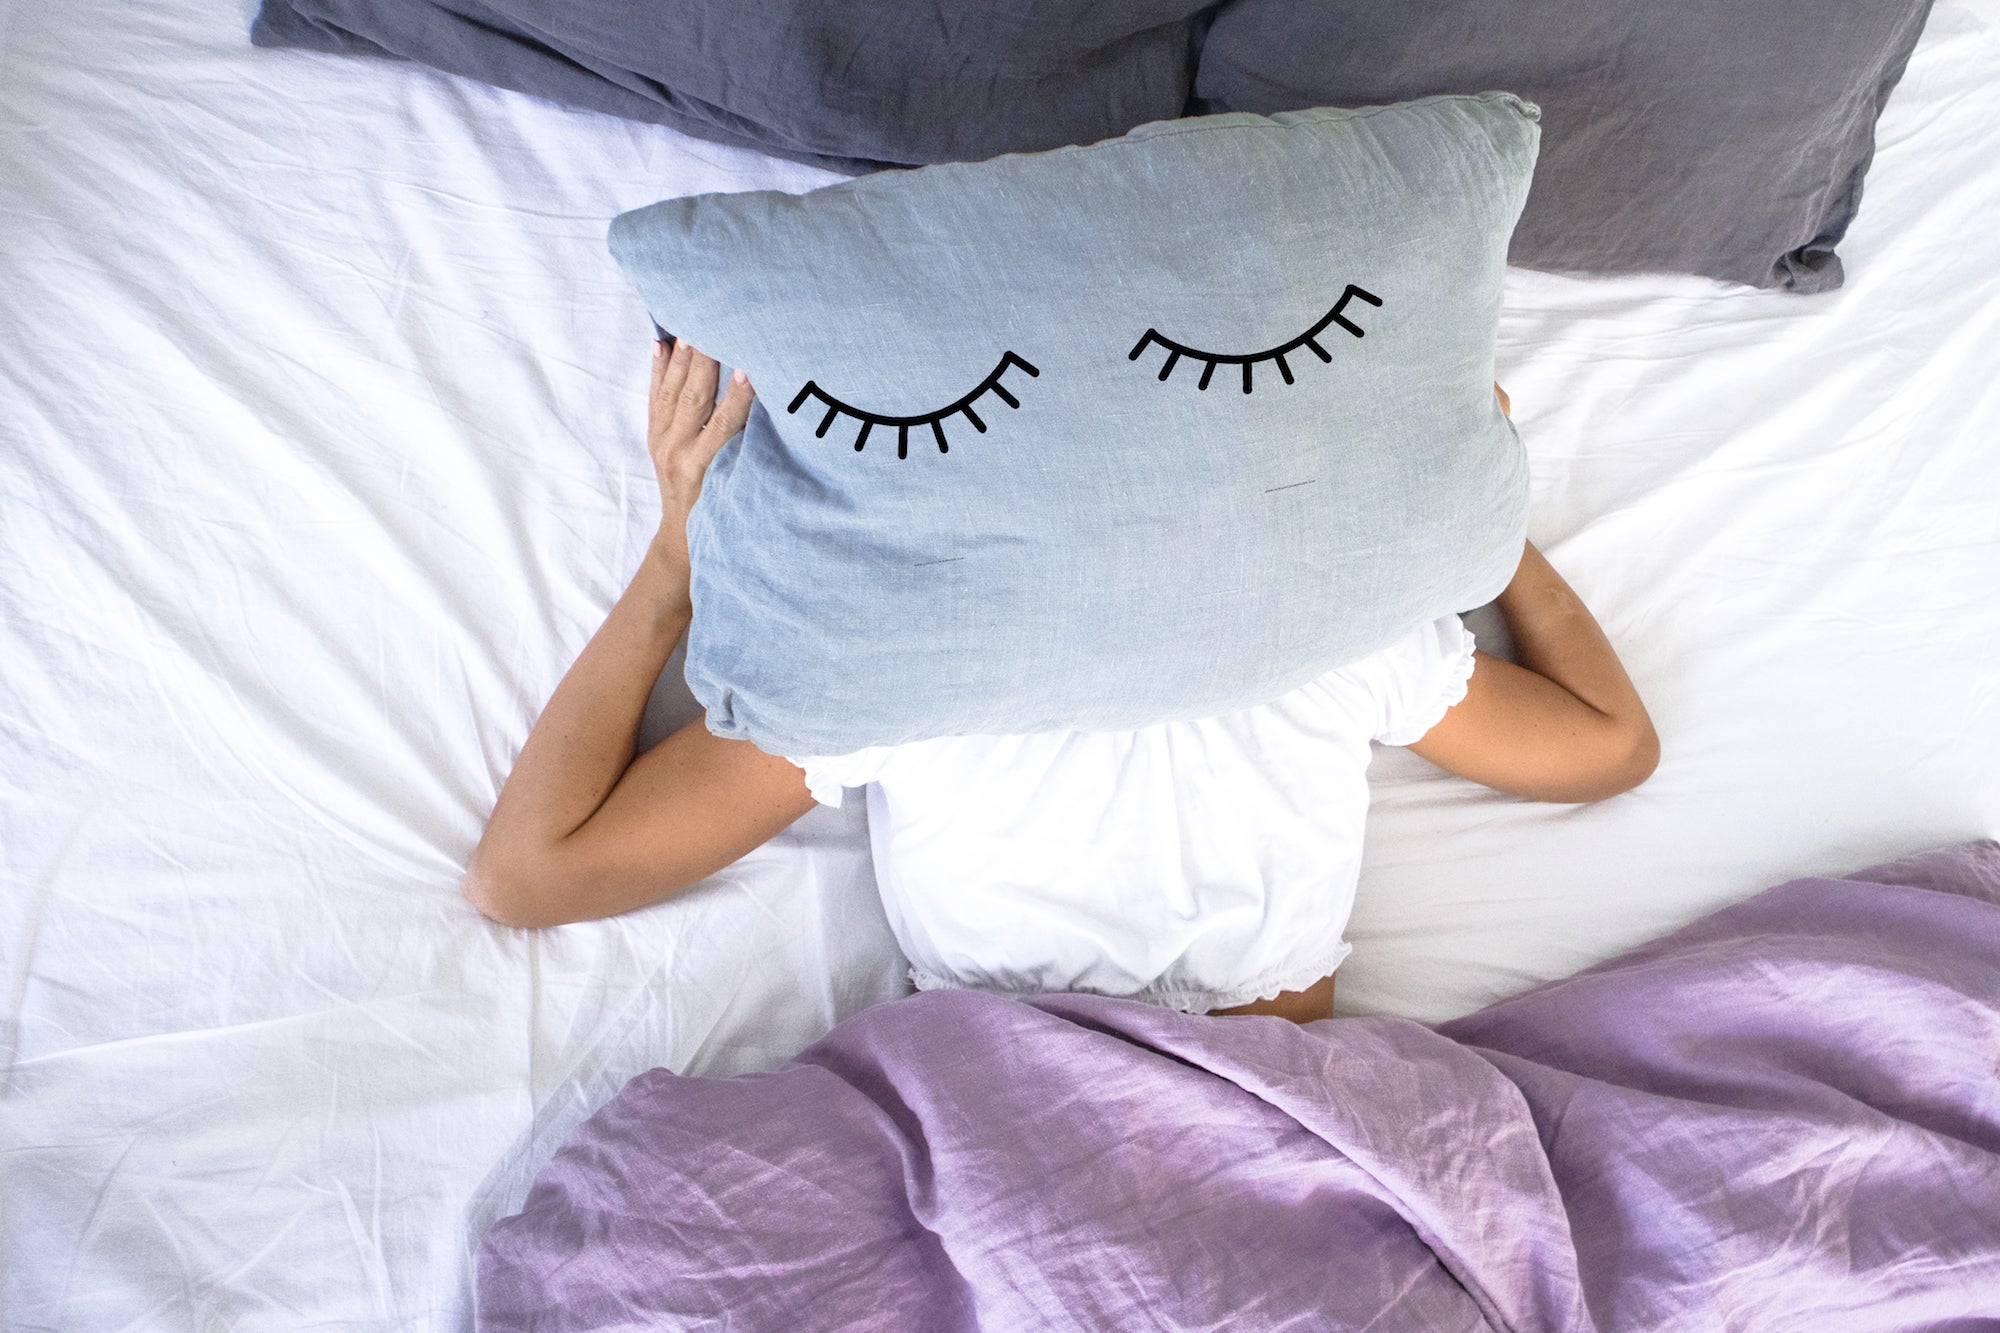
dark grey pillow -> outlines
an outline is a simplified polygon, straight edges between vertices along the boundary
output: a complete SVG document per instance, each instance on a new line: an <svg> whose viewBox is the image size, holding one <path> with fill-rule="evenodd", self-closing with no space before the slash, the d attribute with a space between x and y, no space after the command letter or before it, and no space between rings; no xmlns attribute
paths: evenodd
<svg viewBox="0 0 2000 1333"><path fill-rule="evenodd" d="M580 108L671 126L690 135L848 174L1046 149L1113 138L1144 122L1181 117L1192 85L1195 20L1207 0L1029 0L998 6L961 0L770 0L748 8L731 0L688 0L668 6L633 0L265 0L250 32L253 44L396 56Z"/></svg>
<svg viewBox="0 0 2000 1333"><path fill-rule="evenodd" d="M1194 112L1374 105L1435 94L1507 89L1542 107L1542 145L1531 194L1509 248L1510 263L1553 271L1599 272L1674 271L1808 293L1838 287L1843 273L1834 249L1857 211L1878 113L1901 75L1927 16L1931 0L1533 0L1320 0L1228 0L1205 35L1196 76Z"/></svg>

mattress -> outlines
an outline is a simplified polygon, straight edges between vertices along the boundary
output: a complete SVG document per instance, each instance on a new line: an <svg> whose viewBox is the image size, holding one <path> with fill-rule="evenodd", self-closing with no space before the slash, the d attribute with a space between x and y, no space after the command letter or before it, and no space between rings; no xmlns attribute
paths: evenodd
<svg viewBox="0 0 2000 1333"><path fill-rule="evenodd" d="M472 1248L580 1120L647 1067L720 1075L771 1069L847 1015L906 990L873 886L862 803L822 809L676 901L613 920L524 933L491 926L459 898L459 874L535 716L632 574L659 515L643 434L650 326L603 244L610 216L672 194L826 184L833 175L392 63L250 49L247 10L123 0L0 4L0 941L0 1310L20 1329L465 1328ZM1522 803L1383 750L1341 1008L1439 1021L1604 957L1789 876L1840 873L2000 829L2000 206L2000 5L1944 0L1889 105L1839 291L1804 298L1676 277L1588 280L1509 272L1499 365L1532 459L1533 537L1596 611L1654 714L1664 758L1643 788L1590 807ZM649 706L642 745L699 714L675 656ZM1473 616L1484 643L1505 649L1491 615Z"/></svg>

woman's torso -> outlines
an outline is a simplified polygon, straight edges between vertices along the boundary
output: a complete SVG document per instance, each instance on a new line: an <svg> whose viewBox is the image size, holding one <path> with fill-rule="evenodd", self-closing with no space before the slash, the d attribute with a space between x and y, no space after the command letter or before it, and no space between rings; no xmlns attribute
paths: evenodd
<svg viewBox="0 0 2000 1333"><path fill-rule="evenodd" d="M865 786L873 859L885 911L919 987L962 986L1005 992L1089 991L1205 1012L1305 987L1334 971L1350 950L1343 936L1359 877L1372 741L1414 741L1463 693L1471 667L1472 640L1455 616L1429 623L1380 653L1322 676L1269 703L1223 715L1122 731L945 737L832 758L797 759L817 797L838 805L838 787Z"/></svg>

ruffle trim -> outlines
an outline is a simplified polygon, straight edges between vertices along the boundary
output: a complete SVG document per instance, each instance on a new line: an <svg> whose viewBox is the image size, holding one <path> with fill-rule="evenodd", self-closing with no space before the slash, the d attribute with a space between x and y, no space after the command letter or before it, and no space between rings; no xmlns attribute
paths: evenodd
<svg viewBox="0 0 2000 1333"><path fill-rule="evenodd" d="M802 770L809 793L817 803L835 808L842 808L844 800L844 789L848 784L841 782L838 776L828 774L823 767L826 761L818 757L804 756L798 757L784 756L790 762Z"/></svg>
<svg viewBox="0 0 2000 1333"><path fill-rule="evenodd" d="M1335 971L1352 951L1352 945L1343 939L1313 963L1271 973L1246 985L1222 991L1193 988L1145 988L1137 992L1118 995L1079 989L1072 993L1096 994L1154 1004L1193 1015L1275 998L1281 993L1305 989ZM919 990L964 989L1014 996L1048 993L1038 988L975 985L947 978L913 964L908 967L908 976Z"/></svg>
<svg viewBox="0 0 2000 1333"><path fill-rule="evenodd" d="M1449 709L1464 699L1469 690L1469 680L1476 667L1474 636L1461 626L1462 644L1461 652L1451 663L1449 675L1435 712L1419 726L1413 724L1376 738L1382 745L1405 746L1420 740L1445 716Z"/></svg>

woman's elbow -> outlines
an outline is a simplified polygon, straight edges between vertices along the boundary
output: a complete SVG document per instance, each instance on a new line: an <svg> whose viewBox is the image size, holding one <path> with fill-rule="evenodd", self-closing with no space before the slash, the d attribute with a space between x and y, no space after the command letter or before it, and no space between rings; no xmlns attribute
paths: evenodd
<svg viewBox="0 0 2000 1333"><path fill-rule="evenodd" d="M482 863L476 853L462 881L461 892L464 900L491 922L514 928L541 928L564 923L551 917L523 876L512 873L500 873Z"/></svg>
<svg viewBox="0 0 2000 1333"><path fill-rule="evenodd" d="M469 871L462 882L461 891L463 899L488 920L496 924L512 927L522 927L529 924L518 911L512 895L486 877Z"/></svg>
<svg viewBox="0 0 2000 1333"><path fill-rule="evenodd" d="M1628 788L1638 786L1650 778L1657 769L1661 756L1661 745L1656 731L1647 718L1642 723L1643 731L1635 750L1633 761L1633 775Z"/></svg>
<svg viewBox="0 0 2000 1333"><path fill-rule="evenodd" d="M1590 793L1581 798L1586 801L1600 800L1632 790L1647 781L1657 769L1661 753L1659 738L1648 717L1642 716L1618 727L1606 747L1605 761L1595 778Z"/></svg>
<svg viewBox="0 0 2000 1333"><path fill-rule="evenodd" d="M1647 781L1657 767L1660 756L1659 740L1649 721L1623 722L1606 719L1604 725L1577 739L1558 761L1550 763L1532 784L1501 788L1534 800L1562 804L1590 804L1627 792Z"/></svg>

